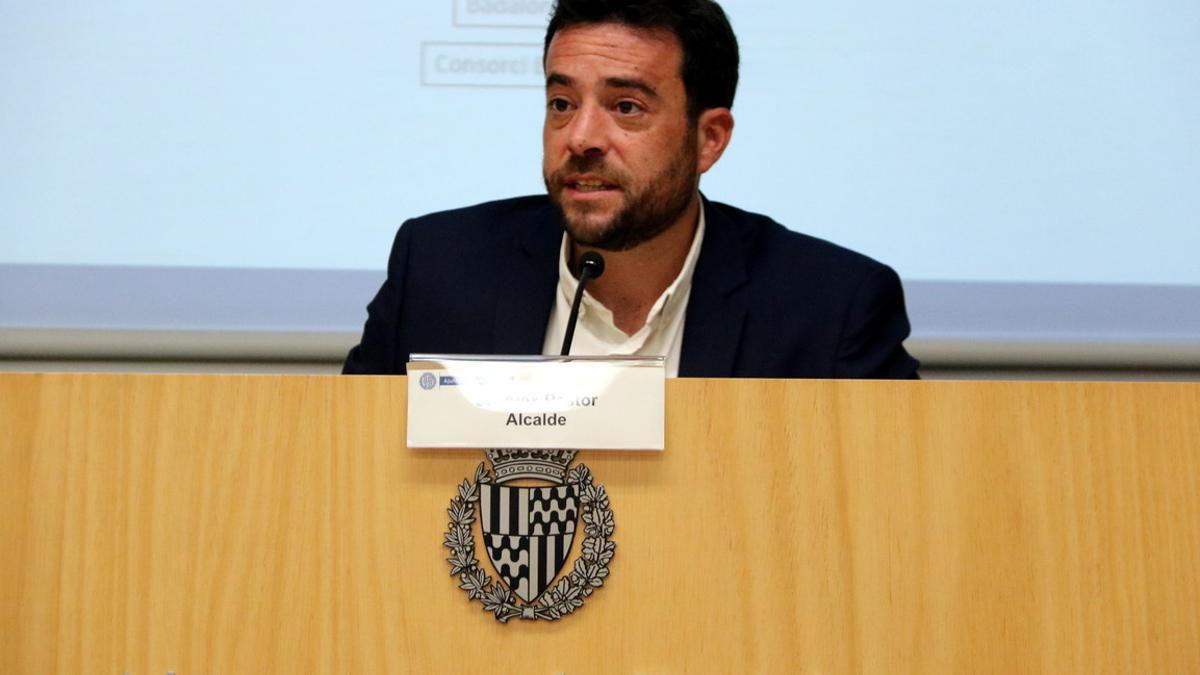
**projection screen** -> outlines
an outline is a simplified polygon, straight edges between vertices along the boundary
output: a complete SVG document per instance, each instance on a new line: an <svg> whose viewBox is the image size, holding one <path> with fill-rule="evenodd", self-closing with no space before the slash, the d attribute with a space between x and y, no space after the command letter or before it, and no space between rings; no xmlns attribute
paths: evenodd
<svg viewBox="0 0 1200 675"><path fill-rule="evenodd" d="M381 277L392 237L404 218L493 199L540 192L540 128L544 103L541 42L550 2L540 0L314 3L167 3L129 0L106 3L0 3L0 356L220 356L230 358L333 358L354 342ZM700 186L707 197L771 216L791 228L840 243L892 264L905 280L917 354L940 363L1007 360L1063 363L1200 364L1200 4L1178 0L1024 3L997 1L821 4L730 0L724 4L741 42L743 60L733 144Z"/></svg>

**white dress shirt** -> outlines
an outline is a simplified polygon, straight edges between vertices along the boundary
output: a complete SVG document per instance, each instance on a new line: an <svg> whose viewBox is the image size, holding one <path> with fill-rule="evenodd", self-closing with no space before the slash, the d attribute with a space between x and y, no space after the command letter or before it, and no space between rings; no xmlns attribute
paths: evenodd
<svg viewBox="0 0 1200 675"><path fill-rule="evenodd" d="M705 230L705 214L702 206L696 232L680 273L650 308L644 325L632 335L627 334L615 325L611 311L584 290L579 316L570 351L572 355L621 355L666 356L667 377L678 376L684 321L693 275ZM555 303L551 311L542 354L555 355L560 353L578 283L569 268L569 241L565 232L560 253L559 280Z"/></svg>

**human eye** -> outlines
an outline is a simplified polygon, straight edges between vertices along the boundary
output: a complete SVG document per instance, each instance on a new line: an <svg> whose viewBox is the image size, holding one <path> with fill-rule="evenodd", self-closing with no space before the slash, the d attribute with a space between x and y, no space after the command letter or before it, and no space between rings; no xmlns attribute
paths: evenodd
<svg viewBox="0 0 1200 675"><path fill-rule="evenodd" d="M564 113L569 111L571 107L570 102L565 98L560 96L550 97L547 103L547 108L550 112L557 113Z"/></svg>
<svg viewBox="0 0 1200 675"><path fill-rule="evenodd" d="M645 111L644 107L633 100L619 100L614 106L617 112L623 115L634 115Z"/></svg>

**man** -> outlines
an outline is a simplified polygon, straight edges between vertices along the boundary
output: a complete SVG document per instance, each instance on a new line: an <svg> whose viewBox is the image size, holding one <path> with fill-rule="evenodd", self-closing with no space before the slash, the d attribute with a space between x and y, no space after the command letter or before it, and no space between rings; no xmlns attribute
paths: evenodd
<svg viewBox="0 0 1200 675"><path fill-rule="evenodd" d="M607 269L586 291L571 354L666 355L669 375L713 377L915 378L918 364L901 346L909 331L899 279L889 267L832 244L789 231L769 219L705 199L699 192L699 177L717 162L731 139L739 57L736 38L721 8L710 0L558 0L545 37L546 107L543 135L545 197L525 197L425 216L403 224L396 237L385 283L371 304L362 340L345 361L345 373L403 373L411 353L558 354L577 282L579 256L592 249L603 253Z"/></svg>

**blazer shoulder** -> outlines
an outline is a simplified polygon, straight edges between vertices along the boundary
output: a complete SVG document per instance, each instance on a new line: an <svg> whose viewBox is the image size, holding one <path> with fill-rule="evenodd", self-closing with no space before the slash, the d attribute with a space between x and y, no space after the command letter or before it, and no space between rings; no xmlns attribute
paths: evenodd
<svg viewBox="0 0 1200 675"><path fill-rule="evenodd" d="M791 230L768 216L750 212L723 203L709 202L710 221L730 228L745 255L751 277L774 277L778 273L794 279L800 277L810 284L815 277L833 282L854 282L885 268L884 264L868 256L824 239Z"/></svg>
<svg viewBox="0 0 1200 675"><path fill-rule="evenodd" d="M747 281L741 292L748 312L743 338L756 348L746 350L759 356L746 358L755 365L746 369L758 375L780 373L808 376L858 378L914 378L919 364L902 347L910 331L901 281L893 269L875 259L823 239L791 231L768 217L714 202L711 207L713 230L725 245L713 247L717 252L725 248L739 250ZM739 253L716 253L734 258ZM726 263L723 270L734 266Z"/></svg>

